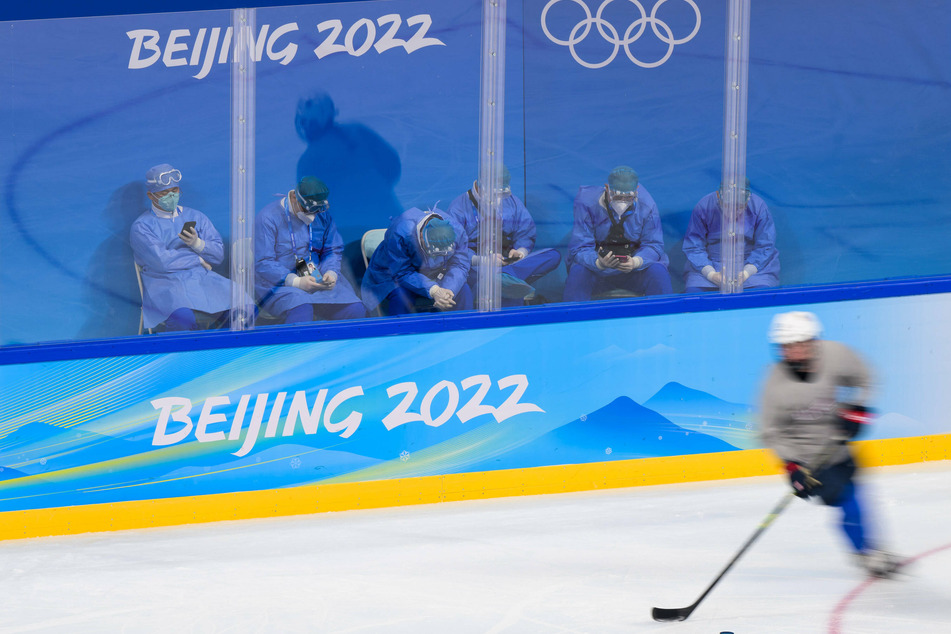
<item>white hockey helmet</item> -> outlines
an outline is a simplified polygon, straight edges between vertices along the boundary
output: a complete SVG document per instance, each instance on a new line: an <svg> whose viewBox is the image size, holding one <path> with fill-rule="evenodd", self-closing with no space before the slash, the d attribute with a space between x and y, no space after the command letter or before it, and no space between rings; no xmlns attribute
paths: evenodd
<svg viewBox="0 0 951 634"><path fill-rule="evenodd" d="M822 326L816 315L810 312L802 311L792 311L778 314L772 320L769 331L769 339L771 343L782 345L807 341L818 338L822 331Z"/></svg>

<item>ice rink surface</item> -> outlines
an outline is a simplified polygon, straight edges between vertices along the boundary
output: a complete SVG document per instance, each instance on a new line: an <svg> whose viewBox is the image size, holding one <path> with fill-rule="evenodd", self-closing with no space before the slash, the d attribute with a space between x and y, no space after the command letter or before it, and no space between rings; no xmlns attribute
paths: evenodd
<svg viewBox="0 0 951 634"><path fill-rule="evenodd" d="M870 470L864 480L866 495L890 548L906 556L919 556L901 579L869 582L848 557L832 509L796 500L684 623L655 623L650 616L651 607L687 607L698 597L785 492L784 481L778 477L477 501L2 542L0 632L157 632L500 633L504 632L603 633L623 632L692 633L951 633L951 462Z"/></svg>

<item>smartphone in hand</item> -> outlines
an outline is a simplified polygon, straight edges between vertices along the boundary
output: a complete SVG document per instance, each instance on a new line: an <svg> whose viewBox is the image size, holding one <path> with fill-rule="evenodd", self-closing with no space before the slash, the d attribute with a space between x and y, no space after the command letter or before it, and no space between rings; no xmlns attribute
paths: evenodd
<svg viewBox="0 0 951 634"><path fill-rule="evenodd" d="M195 231L196 221L186 221L183 226L182 233L190 229Z"/></svg>

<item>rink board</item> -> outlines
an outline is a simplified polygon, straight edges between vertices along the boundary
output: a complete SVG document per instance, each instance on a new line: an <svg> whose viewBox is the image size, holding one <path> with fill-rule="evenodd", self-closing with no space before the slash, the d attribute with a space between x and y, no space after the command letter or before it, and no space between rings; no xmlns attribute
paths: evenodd
<svg viewBox="0 0 951 634"><path fill-rule="evenodd" d="M759 447L756 434L758 392L764 371L774 357L763 336L774 313L789 307L757 307L709 312L648 315L329 340L0 364L0 507L9 536L80 531L525 494L740 477L775 471ZM827 338L844 341L862 353L876 373L878 418L866 438L874 448L871 465L947 459L950 342L944 337L951 293L805 304L821 317Z"/></svg>
<svg viewBox="0 0 951 634"><path fill-rule="evenodd" d="M775 474L782 473L781 465L766 450L748 450L734 453L633 460L583 465L569 465L344 484L298 487L288 489L106 504L3 513L0 540L146 528L232 520L251 519L526 495L569 492L714 480ZM951 434L936 436L856 442L860 464L869 467L885 466L951 459Z"/></svg>

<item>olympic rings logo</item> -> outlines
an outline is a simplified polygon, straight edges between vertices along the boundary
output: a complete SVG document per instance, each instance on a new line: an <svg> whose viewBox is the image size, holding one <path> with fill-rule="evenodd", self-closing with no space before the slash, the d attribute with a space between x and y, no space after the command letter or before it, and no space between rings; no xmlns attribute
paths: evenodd
<svg viewBox="0 0 951 634"><path fill-rule="evenodd" d="M604 9L615 0L604 0L594 17L584 0L570 0L583 8L586 18L577 23L570 32L567 40L557 38L548 30L547 15L550 8L563 0L549 0L541 14L541 23L544 33L553 43L568 47L573 58L582 66L593 69L604 67L614 60L619 50L623 46L627 57L636 65L643 68L654 68L660 66L670 58L675 46L690 41L698 33L701 23L701 15L698 7L694 0L684 0L693 10L696 16L696 23L692 31L686 36L678 39L674 37L671 28L662 20L656 17L657 9L668 0L658 0L648 15L639 0L627 0L637 7L641 17L633 21L627 28L622 39L614 26L602 17ZM591 31L592 24L596 26L602 38L615 47L607 59L599 63L591 63L580 58L574 46L585 39ZM628 46L636 41L645 33L648 23L655 37L667 45L667 50L661 59L653 62L644 62L635 57Z"/></svg>

